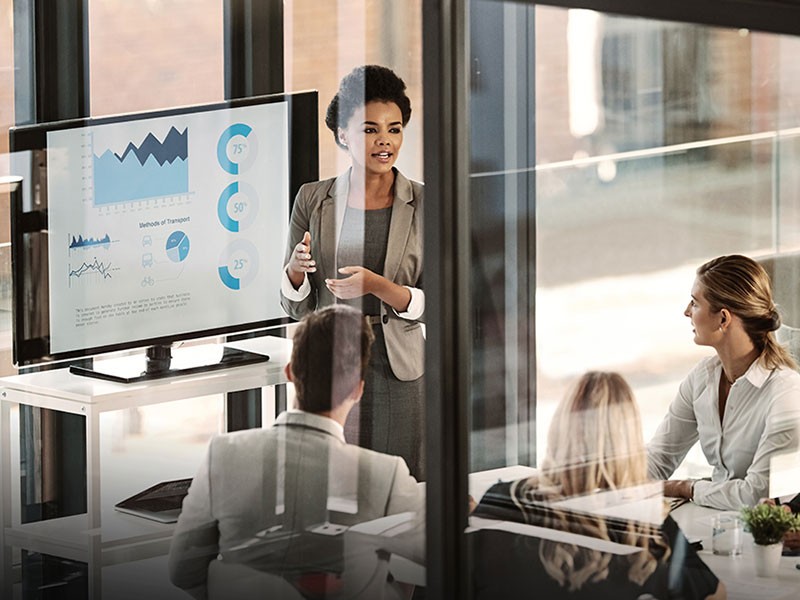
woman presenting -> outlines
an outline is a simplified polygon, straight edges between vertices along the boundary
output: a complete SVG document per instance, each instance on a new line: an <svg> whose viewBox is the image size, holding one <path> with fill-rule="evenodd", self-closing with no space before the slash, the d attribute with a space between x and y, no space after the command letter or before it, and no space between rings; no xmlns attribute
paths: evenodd
<svg viewBox="0 0 800 600"><path fill-rule="evenodd" d="M713 347L716 355L702 360L681 384L678 393L648 446L650 476L659 479L669 478L698 438L706 458L714 468L711 481L673 480L665 481L665 495L686 498L712 508L737 510L746 505L753 505L768 494L770 460L772 456L794 451L798 448L798 421L800 417L800 379L795 362L784 347L778 344L773 334L780 326L780 317L774 304L768 275L757 262L740 254L715 258L698 268L689 303L684 313L692 322L695 344Z"/></svg>
<svg viewBox="0 0 800 600"><path fill-rule="evenodd" d="M327 108L326 122L338 146L350 155L351 168L335 178L302 186L293 207L281 294L282 305L289 315L298 319L310 311L335 303L347 303L360 309L372 325L376 336L361 402L351 413L344 430L349 442L404 458L416 479L424 479L423 418L423 366L424 340L420 323L425 306L422 288L422 185L405 178L394 166L402 146L403 132L412 112L403 81L388 68L371 65L356 68L341 81L339 89Z"/></svg>

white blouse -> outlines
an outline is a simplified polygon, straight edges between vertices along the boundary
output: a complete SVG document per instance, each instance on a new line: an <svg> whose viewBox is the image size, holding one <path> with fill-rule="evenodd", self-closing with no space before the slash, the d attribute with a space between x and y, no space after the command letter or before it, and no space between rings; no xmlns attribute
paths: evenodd
<svg viewBox="0 0 800 600"><path fill-rule="evenodd" d="M757 359L733 384L729 392L722 423L719 417L719 382L723 365L716 355L701 361L681 384L678 393L648 446L648 469L651 479L668 479L679 465L698 438L706 458L713 469L711 481L698 480L694 487L694 501L699 504L720 509L737 510L746 505L753 505L768 495L770 457L798 450L800 435L800 374L789 368L765 369Z"/></svg>

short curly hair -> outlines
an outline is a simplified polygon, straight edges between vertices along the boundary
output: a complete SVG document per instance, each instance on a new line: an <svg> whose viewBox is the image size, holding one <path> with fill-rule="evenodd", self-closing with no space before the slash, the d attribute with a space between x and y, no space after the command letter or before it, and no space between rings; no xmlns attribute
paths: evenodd
<svg viewBox="0 0 800 600"><path fill-rule="evenodd" d="M339 140L338 131L339 127L345 128L350 119L358 108L372 101L387 102L393 102L399 107L402 117L402 125L406 126L411 116L411 103L405 92L406 88L405 82L389 68L378 65L364 65L354 69L341 80L338 91L327 107L325 122L328 128L332 131L335 141L340 147L346 148Z"/></svg>

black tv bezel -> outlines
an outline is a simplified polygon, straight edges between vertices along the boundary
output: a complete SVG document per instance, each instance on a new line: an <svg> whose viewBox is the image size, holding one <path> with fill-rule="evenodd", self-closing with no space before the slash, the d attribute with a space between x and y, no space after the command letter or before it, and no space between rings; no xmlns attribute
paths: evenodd
<svg viewBox="0 0 800 600"><path fill-rule="evenodd" d="M24 193L12 194L10 205L11 225L13 363L20 367L67 361L146 347L171 345L177 342L232 335L278 327L294 322L289 316L186 332L181 332L154 338L138 338L119 343L54 353L50 352L50 336L23 338L32 313L25 303L26 278L32 275L33 270L28 262L23 241L25 234L44 232L48 226L47 208L25 212ZM10 153L31 151L35 157L38 151L47 150L47 132L156 118L175 116L280 102L287 102L289 130L289 196L287 200L290 212L297 192L304 183L317 181L319 176L318 94L316 91L266 95L213 103L90 118L77 119L14 127L9 130ZM49 292L37 300L46 304L49 331L50 299ZM47 283L49 273L36 273L40 290L42 278ZM35 160L31 160L31 172L35 167Z"/></svg>

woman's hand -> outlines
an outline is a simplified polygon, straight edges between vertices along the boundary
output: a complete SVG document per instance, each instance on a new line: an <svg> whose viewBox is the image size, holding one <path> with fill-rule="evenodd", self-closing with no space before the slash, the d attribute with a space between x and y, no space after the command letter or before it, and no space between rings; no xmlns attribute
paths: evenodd
<svg viewBox="0 0 800 600"><path fill-rule="evenodd" d="M385 278L361 266L348 266L339 269L339 273L350 276L339 279L326 279L325 284L334 296L340 299L353 299L361 297L367 294L374 293L377 280Z"/></svg>
<svg viewBox="0 0 800 600"><path fill-rule="evenodd" d="M312 273L316 271L316 264L311 255L311 239L310 232L306 231L301 241L296 245L289 261L287 273L292 284L297 290L302 284L306 273Z"/></svg>
<svg viewBox="0 0 800 600"><path fill-rule="evenodd" d="M393 282L380 275L360 266L347 266L339 269L340 273L350 276L340 279L325 279L326 285L333 295L340 299L352 299L361 297L367 294L373 295L398 312L406 311L411 300L411 293L408 289Z"/></svg>

